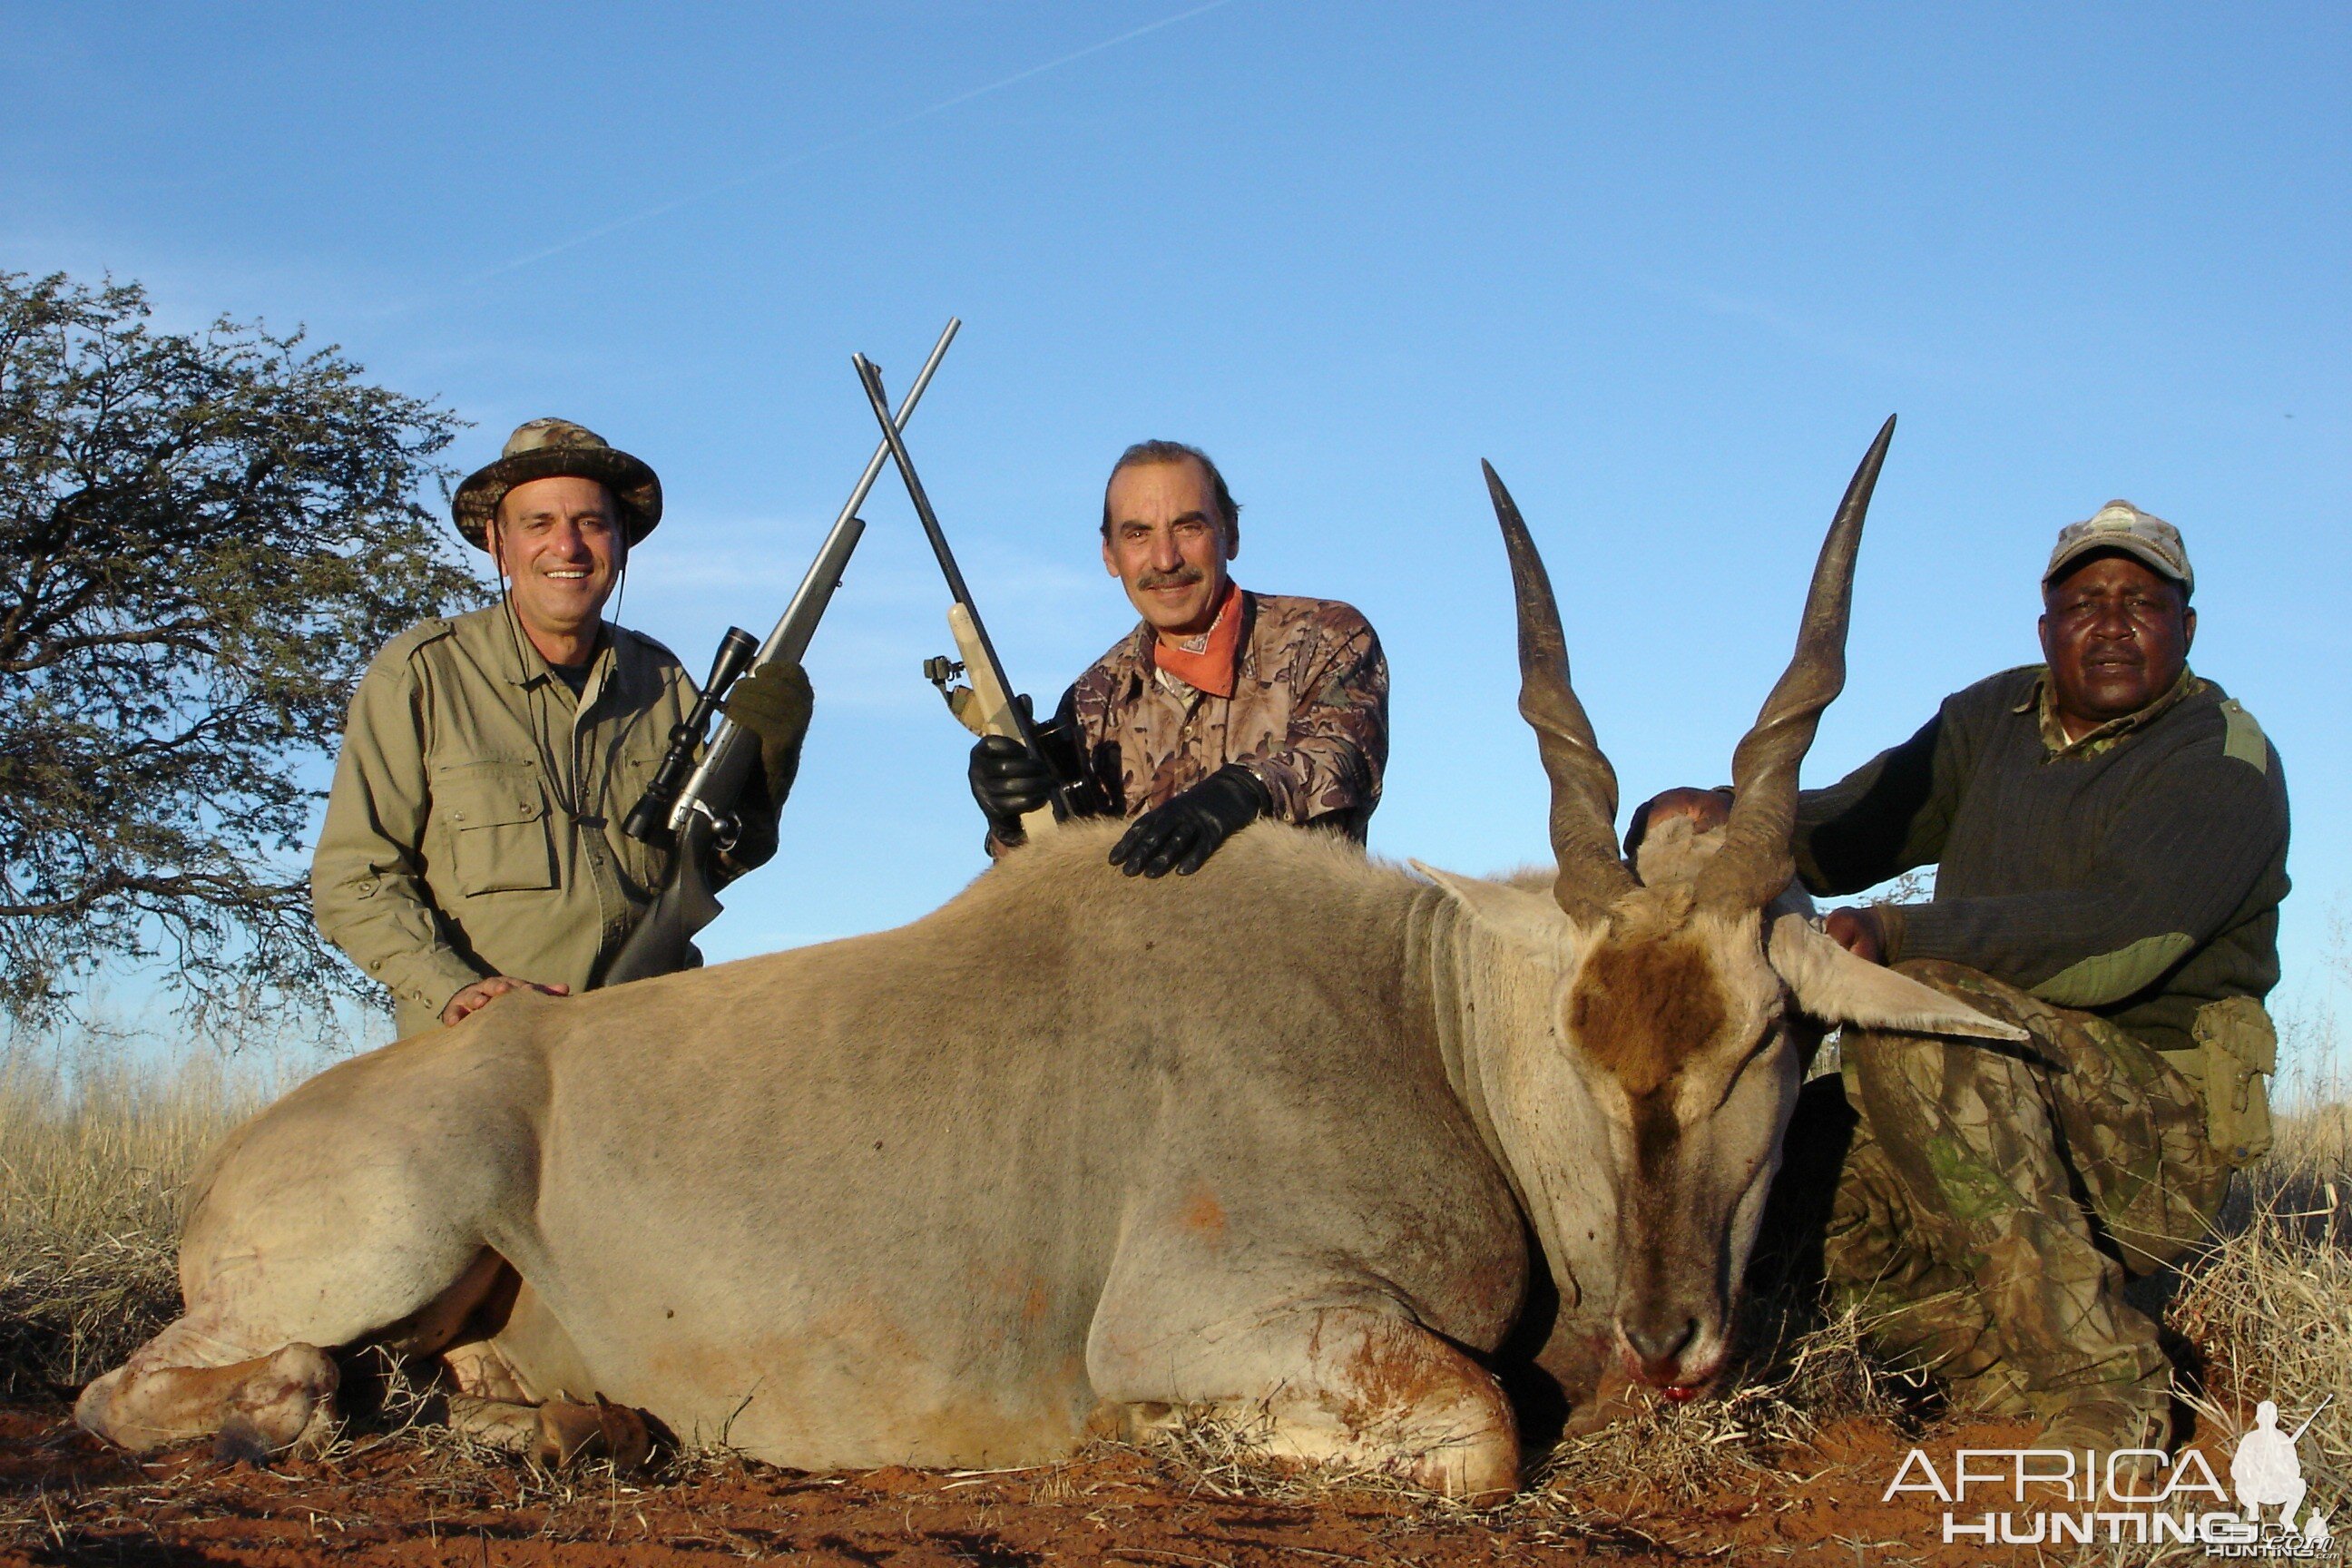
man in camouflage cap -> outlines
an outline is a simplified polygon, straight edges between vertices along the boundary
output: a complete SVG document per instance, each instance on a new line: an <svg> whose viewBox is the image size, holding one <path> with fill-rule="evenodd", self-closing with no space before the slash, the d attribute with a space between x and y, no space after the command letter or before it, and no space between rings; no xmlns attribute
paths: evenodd
<svg viewBox="0 0 2352 1568"><path fill-rule="evenodd" d="M601 616L632 551L660 521L662 489L652 468L572 422L538 418L517 428L499 458L464 480L452 500L459 533L490 555L503 589L499 603L467 615L430 620L396 637L375 659L356 689L313 865L313 900L320 929L393 993L402 1035L457 1022L509 989L574 993L593 986L667 875L667 856L619 831L697 696L689 678L667 648ZM792 783L812 706L807 680L796 663L762 664L732 689L725 710L761 742L762 767L747 793L740 836L710 869L719 881L761 863L774 849L776 815Z"/></svg>
<svg viewBox="0 0 2352 1568"><path fill-rule="evenodd" d="M1238 505L1206 453L1173 441L1146 441L1127 448L1106 484L1101 558L1143 620L1069 688L1045 738L1067 750L1074 802L1081 812L1135 818L1109 857L1131 877L1196 872L1232 834L1260 816L1332 829L1361 842L1379 799L1387 752L1388 670L1375 632L1352 606L1334 601L1248 593L1232 581L1226 565L1239 552ZM1054 779L1017 742L991 736L973 748L970 782L989 826L992 855L1022 841L1021 817L1049 799Z"/></svg>
<svg viewBox="0 0 2352 1568"><path fill-rule="evenodd" d="M2208 1232L2233 1170L2261 1155L2269 1139L2263 1077L2274 1069L2274 1036L2261 1000L2278 979L2277 909L2286 891L2287 802L2278 758L2250 713L2186 664L2196 625L2189 556L2174 527L2119 500L2062 531L2042 576L2042 665L2009 670L1949 697L1924 729L1834 785L1801 795L1795 847L1800 878L1815 894L1853 894L1920 866L1939 868L1931 901L1833 910L1826 925L1847 946L2029 1030L2027 1048L1884 1031L1846 1032L1840 1075L1807 1085L1773 1201L1772 1229L1818 1244L1834 1300L1857 1308L1881 1348L1944 1381L1955 1407L2041 1420L2037 1447L2164 1448L2170 1439L2169 1366L2153 1322L2125 1300L2126 1281L2170 1262ZM1662 810L1719 820L1720 795L1683 789L1659 796L1636 815L1636 834Z"/></svg>

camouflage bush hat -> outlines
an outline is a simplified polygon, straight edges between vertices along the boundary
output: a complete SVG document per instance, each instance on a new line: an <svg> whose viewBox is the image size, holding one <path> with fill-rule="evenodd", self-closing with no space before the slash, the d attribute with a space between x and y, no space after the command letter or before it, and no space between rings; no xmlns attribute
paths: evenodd
<svg viewBox="0 0 2352 1568"><path fill-rule="evenodd" d="M2093 552L2116 551L2129 554L2157 573L2181 584L2185 593L2193 592L2194 577L2180 534L2171 523L2138 509L2127 501L2116 499L2087 519L2062 529L2042 581L2045 585L2058 577L2069 565Z"/></svg>
<svg viewBox="0 0 2352 1568"><path fill-rule="evenodd" d="M506 443L499 458L464 479L452 497L452 513L461 534L477 548L488 549L488 528L500 501L512 488L541 479L562 476L588 478L604 483L620 504L627 544L633 548L656 528L663 510L662 490L655 471L642 460L613 447L593 432L567 420L545 416L520 425Z"/></svg>

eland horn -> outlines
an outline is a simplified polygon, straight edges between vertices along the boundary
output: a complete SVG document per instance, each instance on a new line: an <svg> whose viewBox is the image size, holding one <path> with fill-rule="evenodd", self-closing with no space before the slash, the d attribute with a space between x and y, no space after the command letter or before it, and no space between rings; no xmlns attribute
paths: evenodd
<svg viewBox="0 0 2352 1568"><path fill-rule="evenodd" d="M1718 908L1751 910L1762 907L1784 889L1795 872L1792 849L1800 766L1814 737L1822 712L1843 689L1845 676L1845 647L1857 551L1867 508L1895 425L1890 415L1861 462L1830 527L1815 568L1792 659L1735 752L1732 769L1735 797L1721 849L1700 875L1699 901Z"/></svg>
<svg viewBox="0 0 2352 1568"><path fill-rule="evenodd" d="M1557 865L1554 896L1567 914L1582 921L1606 921L1612 902L1636 885L1617 853L1613 824L1618 797L1615 772L1599 748L1588 716L1572 689L1561 624L1549 579L1516 506L1491 464L1481 463L1505 541L1514 580L1522 683L1519 711L1536 731L1543 764L1551 784L1550 835Z"/></svg>

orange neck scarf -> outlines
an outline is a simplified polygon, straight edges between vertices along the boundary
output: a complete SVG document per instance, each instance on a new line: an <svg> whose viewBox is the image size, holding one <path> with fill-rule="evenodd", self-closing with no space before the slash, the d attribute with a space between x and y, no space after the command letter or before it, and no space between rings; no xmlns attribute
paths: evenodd
<svg viewBox="0 0 2352 1568"><path fill-rule="evenodd" d="M1243 616L1241 611L1241 589L1229 578L1208 632L1172 645L1154 635L1151 651L1155 666L1200 690L1222 698L1231 698L1235 688Z"/></svg>

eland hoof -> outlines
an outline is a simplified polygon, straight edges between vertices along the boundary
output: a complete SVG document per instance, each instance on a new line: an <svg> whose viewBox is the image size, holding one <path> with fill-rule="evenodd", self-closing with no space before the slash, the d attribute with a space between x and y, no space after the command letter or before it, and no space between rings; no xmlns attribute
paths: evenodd
<svg viewBox="0 0 2352 1568"><path fill-rule="evenodd" d="M539 1436L530 1454L531 1461L544 1468L560 1469L584 1459L607 1458L617 1471L631 1472L642 1467L652 1453L652 1436L643 1418L634 1409L611 1404L599 1396L593 1405L553 1400L538 1407Z"/></svg>

